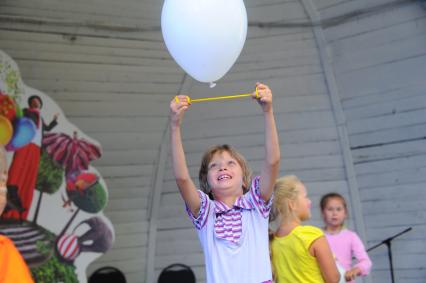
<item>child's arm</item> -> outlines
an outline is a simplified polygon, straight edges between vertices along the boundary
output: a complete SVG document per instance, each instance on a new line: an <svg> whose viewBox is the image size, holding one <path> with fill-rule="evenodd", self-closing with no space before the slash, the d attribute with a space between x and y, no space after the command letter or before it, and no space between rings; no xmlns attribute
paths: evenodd
<svg viewBox="0 0 426 283"><path fill-rule="evenodd" d="M309 252L316 258L320 268L323 278L326 283L338 283L340 279L340 274L338 270L332 253L326 238L323 236L313 242L310 248Z"/></svg>
<svg viewBox="0 0 426 283"><path fill-rule="evenodd" d="M352 247L352 251L357 261L356 265L350 270L345 274L347 278L351 277L353 279L357 276L361 275L363 276L368 275L371 269L372 263L368 255L362 242L355 232L353 232Z"/></svg>
<svg viewBox="0 0 426 283"><path fill-rule="evenodd" d="M354 280L357 276L361 275L361 271L358 267L354 267L349 270L345 272L345 279L346 281L350 281Z"/></svg>
<svg viewBox="0 0 426 283"><path fill-rule="evenodd" d="M261 170L260 187L261 196L263 200L268 201L272 194L274 184L279 172L280 154L278 135L275 122L272 104L272 92L268 86L257 82L256 86L258 90L258 98L255 93L253 97L257 99L262 108L264 114L265 140L265 158L263 166Z"/></svg>
<svg viewBox="0 0 426 283"><path fill-rule="evenodd" d="M187 166L181 136L180 125L182 121L184 113L189 107L189 105L187 97L181 95L171 101L170 106L170 119L171 141L171 147L173 167L175 177L178 188L183 199L193 215L197 215L200 208L200 199L196 188L190 176Z"/></svg>

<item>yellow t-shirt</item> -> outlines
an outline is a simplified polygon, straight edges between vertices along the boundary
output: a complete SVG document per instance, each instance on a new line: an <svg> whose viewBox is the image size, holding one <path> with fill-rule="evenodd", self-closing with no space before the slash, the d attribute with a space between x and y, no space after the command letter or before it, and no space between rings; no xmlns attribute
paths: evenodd
<svg viewBox="0 0 426 283"><path fill-rule="evenodd" d="M309 248L314 241L324 235L321 229L311 226L298 226L292 230L291 233L283 237L274 237L271 243L271 250L272 264L276 281L276 283L323 283L324 281L318 264L316 258L309 253Z"/></svg>

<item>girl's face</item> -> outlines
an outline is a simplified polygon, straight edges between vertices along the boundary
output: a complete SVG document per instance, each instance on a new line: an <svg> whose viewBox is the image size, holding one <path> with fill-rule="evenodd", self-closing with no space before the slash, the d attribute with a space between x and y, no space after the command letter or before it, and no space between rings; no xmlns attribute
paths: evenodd
<svg viewBox="0 0 426 283"><path fill-rule="evenodd" d="M337 198L329 198L322 212L323 218L325 223L327 227L332 227L337 228L343 225L345 218L346 220L347 213L343 203L341 199Z"/></svg>
<svg viewBox="0 0 426 283"><path fill-rule="evenodd" d="M209 163L208 168L207 179L208 183L214 194L216 196L223 194L228 194L231 192L233 193L242 191L243 181L243 174L242 169L240 165L235 158L234 158L226 151L222 151L224 152L219 152L213 155L213 157Z"/></svg>
<svg viewBox="0 0 426 283"><path fill-rule="evenodd" d="M311 201L308 196L307 191L305 187L302 183L297 183L295 186L296 188L299 192L296 200L295 211L296 214L301 221L303 221L308 220L311 216Z"/></svg>

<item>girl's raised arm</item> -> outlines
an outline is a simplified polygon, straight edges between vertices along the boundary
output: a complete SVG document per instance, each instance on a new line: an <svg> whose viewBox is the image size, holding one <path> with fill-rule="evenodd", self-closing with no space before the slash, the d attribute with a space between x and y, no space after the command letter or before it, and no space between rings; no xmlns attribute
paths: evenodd
<svg viewBox="0 0 426 283"><path fill-rule="evenodd" d="M272 106L272 92L268 86L257 82L256 86L258 91L258 97L253 93L253 97L257 99L262 108L264 116L265 138L264 136L265 152L265 159L261 171L260 186L261 196L263 200L268 201L271 197L275 181L279 174L280 154L279 140Z"/></svg>
<svg viewBox="0 0 426 283"><path fill-rule="evenodd" d="M196 188L191 178L187 167L185 155L182 142L180 126L183 118L184 112L188 109L190 105L186 96L180 95L173 99L170 103L170 120L171 142L171 146L173 169L178 188L183 199L193 215L197 215L200 208L200 199Z"/></svg>

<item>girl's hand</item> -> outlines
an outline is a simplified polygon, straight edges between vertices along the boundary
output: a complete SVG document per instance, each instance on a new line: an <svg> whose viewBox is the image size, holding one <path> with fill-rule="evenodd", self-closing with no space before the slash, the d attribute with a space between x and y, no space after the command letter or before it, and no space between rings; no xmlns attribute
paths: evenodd
<svg viewBox="0 0 426 283"><path fill-rule="evenodd" d="M252 97L257 100L260 105L261 105L263 112L268 112L272 110L272 92L270 88L267 85L257 82L256 87L258 91L258 97L255 92L252 93Z"/></svg>
<svg viewBox="0 0 426 283"><path fill-rule="evenodd" d="M179 126L182 120L185 111L189 108L190 104L188 96L183 95L179 95L172 99L170 103L170 118L171 126Z"/></svg>
<svg viewBox="0 0 426 283"><path fill-rule="evenodd" d="M351 281L355 279L361 272L359 269L360 268L354 267L356 268L353 268L345 273L345 280L347 281Z"/></svg>

